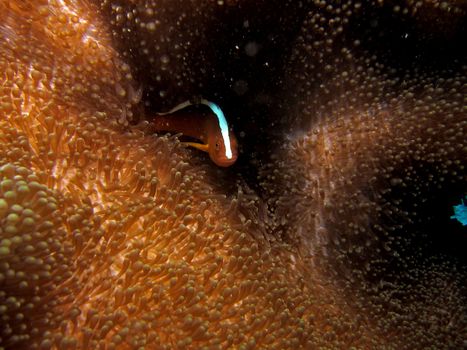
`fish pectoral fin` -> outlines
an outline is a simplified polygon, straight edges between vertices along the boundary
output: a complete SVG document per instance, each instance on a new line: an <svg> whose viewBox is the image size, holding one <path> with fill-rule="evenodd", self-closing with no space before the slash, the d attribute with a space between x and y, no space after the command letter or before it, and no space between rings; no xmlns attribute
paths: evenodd
<svg viewBox="0 0 467 350"><path fill-rule="evenodd" d="M182 142L184 145L193 147L205 152L209 153L209 145L205 144L198 143L192 142Z"/></svg>

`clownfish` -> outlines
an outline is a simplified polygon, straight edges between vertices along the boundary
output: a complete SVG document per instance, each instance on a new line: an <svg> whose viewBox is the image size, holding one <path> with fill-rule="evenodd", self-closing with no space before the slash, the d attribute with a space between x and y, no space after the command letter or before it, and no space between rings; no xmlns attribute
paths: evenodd
<svg viewBox="0 0 467 350"><path fill-rule="evenodd" d="M151 120L152 125L156 132L173 132L180 133L200 141L200 142L184 142L182 143L208 153L212 161L217 165L221 167L227 167L232 165L237 159L238 155L237 144L237 140L233 132L229 127L224 114L218 105L205 99L194 102L186 101L178 105L169 111L164 113L157 113ZM186 107L204 105L210 108L206 111L192 112L183 111Z"/></svg>

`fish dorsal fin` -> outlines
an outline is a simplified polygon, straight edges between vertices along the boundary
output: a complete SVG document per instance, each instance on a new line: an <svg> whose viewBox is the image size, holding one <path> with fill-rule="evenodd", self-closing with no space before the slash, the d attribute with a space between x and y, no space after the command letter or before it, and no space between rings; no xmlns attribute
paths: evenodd
<svg viewBox="0 0 467 350"><path fill-rule="evenodd" d="M157 115L167 115L171 114L188 107L194 105L188 100L186 101L181 103L176 106L170 110L166 112L161 113L157 113Z"/></svg>

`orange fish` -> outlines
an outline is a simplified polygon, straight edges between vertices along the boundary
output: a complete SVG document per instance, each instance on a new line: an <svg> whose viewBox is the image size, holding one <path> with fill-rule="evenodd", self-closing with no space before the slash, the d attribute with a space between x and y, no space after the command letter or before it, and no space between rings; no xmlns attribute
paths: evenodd
<svg viewBox="0 0 467 350"><path fill-rule="evenodd" d="M182 142L185 144L208 153L212 161L217 165L221 167L227 167L232 165L238 157L237 140L233 132L229 127L224 114L218 105L205 99L201 99L195 103L188 101L183 102L167 112L163 113L157 113L155 117L151 121L156 131L181 133L200 141L201 142ZM209 107L209 111L197 113L183 111L186 107L204 105Z"/></svg>

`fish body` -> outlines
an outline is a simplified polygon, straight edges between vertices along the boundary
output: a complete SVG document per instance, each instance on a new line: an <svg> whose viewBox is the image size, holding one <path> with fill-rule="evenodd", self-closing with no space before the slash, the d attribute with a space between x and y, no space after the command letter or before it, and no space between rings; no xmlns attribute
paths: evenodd
<svg viewBox="0 0 467 350"><path fill-rule="evenodd" d="M155 131L162 132L173 132L180 133L200 141L201 142L183 142L184 144L201 150L208 153L212 161L217 165L221 167L227 167L235 163L238 156L238 147L237 140L233 132L229 127L224 114L218 105L205 99L201 99L195 103L186 101L178 105L169 111L164 113L157 113L152 121ZM204 111L200 111L195 113L186 111L187 107L193 106L202 105L209 107Z"/></svg>

